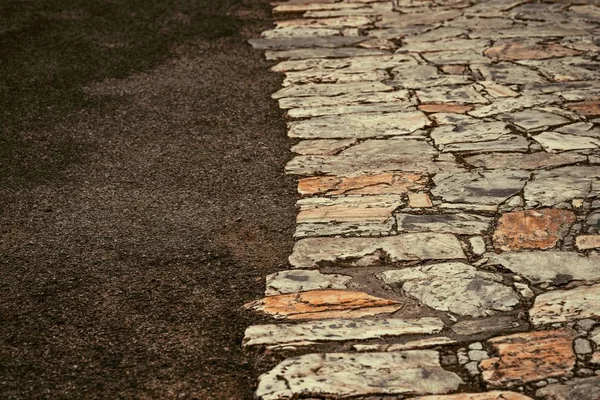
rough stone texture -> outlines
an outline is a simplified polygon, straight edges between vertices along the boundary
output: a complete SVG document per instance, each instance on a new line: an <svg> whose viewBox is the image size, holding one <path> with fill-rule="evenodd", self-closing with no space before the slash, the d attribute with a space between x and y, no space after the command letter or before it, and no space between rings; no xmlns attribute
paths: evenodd
<svg viewBox="0 0 600 400"><path fill-rule="evenodd" d="M333 36L329 37L315 37L293 38L255 38L248 41L255 49L281 50L285 50L303 48L313 48L317 47L331 48L351 46L365 40L365 37L358 37Z"/></svg>
<svg viewBox="0 0 600 400"><path fill-rule="evenodd" d="M573 332L569 330L554 330L537 332L521 333L490 339L488 343L498 356L482 361L479 365L482 372L482 379L491 387L510 387L549 378L565 376L575 365L576 359L572 349Z"/></svg>
<svg viewBox="0 0 600 400"><path fill-rule="evenodd" d="M305 178L299 180L298 187L299 194L308 195L326 195L330 196L349 195L366 195L389 194L404 194L411 190L418 190L424 188L428 178L420 174L408 173L384 173L386 174L356 176L348 177L333 177L329 176Z"/></svg>
<svg viewBox="0 0 600 400"><path fill-rule="evenodd" d="M582 52L574 50L555 43L538 43L530 41L518 42L511 42L499 41L483 53L489 57L504 60L542 59L557 57L578 55Z"/></svg>
<svg viewBox="0 0 600 400"><path fill-rule="evenodd" d="M500 122L492 122L488 123L484 123L454 126L450 125L441 126L433 129L431 136L437 146L455 143L492 141L499 139L503 136L510 135L511 132L506 123Z"/></svg>
<svg viewBox="0 0 600 400"><path fill-rule="evenodd" d="M388 352L397 351L430 348L447 345L453 345L457 343L456 341L447 337L435 337L433 338L429 338L411 341L400 344L362 344L354 345L353 348L357 351L384 351Z"/></svg>
<svg viewBox="0 0 600 400"><path fill-rule="evenodd" d="M382 55L372 56L352 57L340 59L319 59L291 60L280 62L271 69L277 72L302 71L312 69L323 69L353 71L360 71L381 70L390 69L405 64L417 65L416 59L410 56L402 54L395 54L391 55Z"/></svg>
<svg viewBox="0 0 600 400"><path fill-rule="evenodd" d="M495 274L479 271L468 264L453 262L394 270L389 270L377 275L381 279L388 284L397 284L401 283L403 292L428 306L437 310L447 311L460 315L466 315L478 317L492 315L499 311L509 311L519 306L519 296L510 288L502 284L502 278Z"/></svg>
<svg viewBox="0 0 600 400"><path fill-rule="evenodd" d="M433 205L429 196L427 193L408 193L409 202L409 206L412 208L429 208L433 206Z"/></svg>
<svg viewBox="0 0 600 400"><path fill-rule="evenodd" d="M265 296L271 296L290 293L296 293L314 290L327 289L346 289L348 283L353 277L336 274L323 274L318 271L310 270L292 270L288 271L283 271L268 275L266 278L266 283Z"/></svg>
<svg viewBox="0 0 600 400"><path fill-rule="evenodd" d="M388 79L388 75L385 71L379 70L371 71L349 70L350 71L342 70L341 71L328 69L311 69L303 71L292 71L286 72L286 77L283 83L283 87L289 87L293 85L312 84L323 84L346 83L357 82L380 81Z"/></svg>
<svg viewBox="0 0 600 400"><path fill-rule="evenodd" d="M492 104L480 106L467 113L474 117L480 118L487 117L499 114L512 112L518 110L529 107L551 104L558 102L560 100L557 96L550 94L545 95L536 94L532 95L524 95L514 98L509 97L503 98L498 98L493 100Z"/></svg>
<svg viewBox="0 0 600 400"><path fill-rule="evenodd" d="M360 292L337 290L315 290L304 292L271 296L246 304L245 308L263 312L279 319L314 319L337 318L356 318L384 313L391 313L398 310L403 306L396 301L379 298Z"/></svg>
<svg viewBox="0 0 600 400"><path fill-rule="evenodd" d="M338 114L344 114L337 112L331 112L331 110L349 107L364 107L368 105L375 105L385 103L403 104L408 96L408 91L383 91L369 92L369 90L383 89L383 87L374 87L368 82L355 82L347 84L337 84L332 86L342 86L340 93L332 96L325 94L319 94L312 96L283 97L278 100L280 109L293 109L297 113L295 117L302 117L301 110L310 110L304 113L309 113L313 110L318 109L322 113L317 113L313 112L314 116ZM316 90L320 93L329 91L336 92L338 88L333 88L329 87L325 88L321 86L330 84L323 84Z"/></svg>
<svg viewBox="0 0 600 400"><path fill-rule="evenodd" d="M575 214L571 211L558 209L541 209L537 210L515 211L503 214L500 218L496 229L493 236L494 246L497 248L505 251L527 249L546 249L554 247L558 241L562 239L568 232L571 226L576 220Z"/></svg>
<svg viewBox="0 0 600 400"><path fill-rule="evenodd" d="M582 155L573 153L555 154L550 154L543 152L529 154L517 153L484 154L465 157L465 161L471 165L488 169L504 169L527 170L533 170L542 168L555 167L567 165L585 161L586 157Z"/></svg>
<svg viewBox="0 0 600 400"><path fill-rule="evenodd" d="M490 102L474 88L470 86L461 86L457 87L441 87L425 88L416 91L416 95L422 103L434 103L471 104L487 104Z"/></svg>
<svg viewBox="0 0 600 400"><path fill-rule="evenodd" d="M576 245L578 249L582 250L586 250L600 248L600 235L582 235L576 237Z"/></svg>
<svg viewBox="0 0 600 400"><path fill-rule="evenodd" d="M265 400L300 398L319 396L343 398L365 395L445 393L456 390L463 381L458 375L440 368L438 352L427 350L416 350L403 352L348 354L341 353L321 354L310 354L285 360L267 373L260 376L256 397Z"/></svg>
<svg viewBox="0 0 600 400"><path fill-rule="evenodd" d="M433 179L435 186L431 191L434 196L441 197L444 201L454 203L469 203L493 205L498 205L519 192L523 187L528 179L530 174L522 171L497 170L495 171L479 171L460 173L443 173L436 175Z"/></svg>
<svg viewBox="0 0 600 400"><path fill-rule="evenodd" d="M426 260L462 259L466 258L459 241L453 234L416 233L380 238L312 238L300 240L295 244L293 253L290 258L290 264L297 268L315 268L322 265L358 266L370 266L383 264L387 262L394 262Z"/></svg>
<svg viewBox="0 0 600 400"><path fill-rule="evenodd" d="M542 171L535 175L534 179L527 184L524 191L525 198L528 206L533 207L551 207L564 202L570 202L574 199L581 198L585 199L600 194L600 188L596 188L591 184L595 181L600 180L600 170L593 166L568 166L548 171Z"/></svg>
<svg viewBox="0 0 600 400"><path fill-rule="evenodd" d="M276 51L265 51L265 58L270 61L284 59L290 59L294 60L301 59L326 58L341 58L374 55L384 55L390 53L384 50L374 49L356 48L352 47L342 48L334 48L336 49L318 48L297 49Z"/></svg>
<svg viewBox="0 0 600 400"><path fill-rule="evenodd" d="M492 219L476 215L460 213L460 214L419 215L405 214L395 214L398 232L432 232L462 234L479 234L489 230Z"/></svg>
<svg viewBox="0 0 600 400"><path fill-rule="evenodd" d="M509 122L525 131L537 130L563 124L570 122L570 120L560 115L535 109L528 109L522 111L498 116L503 120Z"/></svg>
<svg viewBox="0 0 600 400"><path fill-rule="evenodd" d="M465 113L473 109L474 106L470 105L462 105L450 103L444 103L440 104L425 104L419 105L418 110L428 113Z"/></svg>
<svg viewBox="0 0 600 400"><path fill-rule="evenodd" d="M297 154L310 155L333 155L338 153L350 146L356 143L356 139L344 139L336 140L304 140L293 146L291 150Z"/></svg>
<svg viewBox="0 0 600 400"><path fill-rule="evenodd" d="M472 252L477 255L481 255L485 253L486 249L486 245L484 239L480 236L476 236L469 239L469 242Z"/></svg>
<svg viewBox="0 0 600 400"><path fill-rule="evenodd" d="M577 379L561 384L552 384L540 389L536 392L536 396L542 400L597 400L600 392L600 376L599 376L589 378Z"/></svg>
<svg viewBox="0 0 600 400"><path fill-rule="evenodd" d="M426 317L427 318L412 319L387 318L383 320L371 320L335 319L306 322L298 324L276 324L251 326L245 330L244 346L281 344L298 345L305 345L315 342L343 341L375 339L390 336L399 336L415 334L431 334L440 332L444 326L443 322L438 318Z"/></svg>
<svg viewBox="0 0 600 400"><path fill-rule="evenodd" d="M490 336L498 333L510 331L517 329L522 329L527 327L529 323L511 316L493 316L493 317L464 320L452 325L451 330L457 334L466 336L484 334Z"/></svg>
<svg viewBox="0 0 600 400"><path fill-rule="evenodd" d="M595 281L600 280L600 256L596 255L584 256L576 253L555 251L533 251L529 252L509 252L497 254L489 253L485 255L491 264L497 264L501 265L505 268L526 278L532 283L537 284L541 283L562 284L572 281Z"/></svg>
<svg viewBox="0 0 600 400"><path fill-rule="evenodd" d="M554 153L558 152L576 150L595 149L600 148L600 139L582 136L578 136L558 133L559 132L542 132L542 133L533 137L544 149L545 151Z"/></svg>
<svg viewBox="0 0 600 400"><path fill-rule="evenodd" d="M530 318L532 323L537 326L546 324L566 322L589 318L600 318L600 284L587 286L581 286L573 289L553 291L539 295L535 300L534 304L530 312ZM595 264L596 268L600 264Z"/></svg>
<svg viewBox="0 0 600 400"><path fill-rule="evenodd" d="M582 115L588 117L595 117L600 116L600 100L596 100L594 101L586 101L573 103L569 103L565 106L577 112Z"/></svg>
<svg viewBox="0 0 600 400"><path fill-rule="evenodd" d="M295 108L291 109L287 112L287 116L292 119L297 119L337 115L364 113L388 113L406 111L414 111L414 107L412 103L406 102L400 102L396 103L384 103L362 104L353 104L330 106L313 107ZM314 101L314 97L309 99Z"/></svg>

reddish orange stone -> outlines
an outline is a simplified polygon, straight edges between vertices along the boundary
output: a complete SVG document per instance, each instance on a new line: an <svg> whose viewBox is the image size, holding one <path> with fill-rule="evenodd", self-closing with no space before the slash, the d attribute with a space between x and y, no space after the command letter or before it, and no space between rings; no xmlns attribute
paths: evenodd
<svg viewBox="0 0 600 400"><path fill-rule="evenodd" d="M586 101L565 104L566 107L577 112L582 115L586 117L593 117L600 116L600 100L590 100Z"/></svg>
<svg viewBox="0 0 600 400"><path fill-rule="evenodd" d="M386 173L377 175L367 175L352 177L335 177L329 176L313 177L300 179L298 186L298 191L303 195L320 195L325 194L334 196L339 195L389 194L404 194L411 190L416 190L424 188L427 182L427 178L419 174L409 173Z"/></svg>
<svg viewBox="0 0 600 400"><path fill-rule="evenodd" d="M570 330L552 330L535 332L521 333L490 339L488 343L499 356L481 361L479 366L482 371L482 379L494 388L520 385L526 383L553 377L561 377L570 372L575 365L576 358L572 348L572 341L576 335Z"/></svg>
<svg viewBox="0 0 600 400"><path fill-rule="evenodd" d="M458 113L463 114L471 110L475 107L471 105L461 105L454 103L440 103L438 104L423 104L418 106L418 109L424 112L429 113Z"/></svg>
<svg viewBox="0 0 600 400"><path fill-rule="evenodd" d="M504 251L526 249L546 249L554 247L558 241L567 233L571 225L575 222L576 218L575 214L569 210L555 209L541 209L535 210L517 211L503 214L499 220L496 230L493 236L494 246Z"/></svg>
<svg viewBox="0 0 600 400"><path fill-rule="evenodd" d="M356 318L364 316L395 312L404 306L396 301L375 297L362 292L335 290L317 290L299 293L271 296L246 304L245 308L264 312L277 318L298 319L345 318Z"/></svg>
<svg viewBox="0 0 600 400"><path fill-rule="evenodd" d="M521 43L497 43L485 51L484 54L489 57L505 60L545 59L557 57L572 56L580 54L582 53L580 51L574 50L555 43L549 44Z"/></svg>

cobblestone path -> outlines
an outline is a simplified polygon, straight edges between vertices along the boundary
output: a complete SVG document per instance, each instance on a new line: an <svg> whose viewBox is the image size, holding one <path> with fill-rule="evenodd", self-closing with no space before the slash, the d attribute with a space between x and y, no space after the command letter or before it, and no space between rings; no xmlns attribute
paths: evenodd
<svg viewBox="0 0 600 400"><path fill-rule="evenodd" d="M399 0L395 3L377 0L292 0L274 4L275 27L250 43L277 63L272 70L286 74L282 89L272 95L289 117L289 137L299 139L286 172L298 176L299 199L295 247L290 258L290 269L266 277L265 297L247 305L249 311L271 315L273 323L248 327L243 344L249 351L281 355L283 361L258 378L257 399L335 398L449 400L600 399L600 61L600 8L591 1L549 1Z"/></svg>

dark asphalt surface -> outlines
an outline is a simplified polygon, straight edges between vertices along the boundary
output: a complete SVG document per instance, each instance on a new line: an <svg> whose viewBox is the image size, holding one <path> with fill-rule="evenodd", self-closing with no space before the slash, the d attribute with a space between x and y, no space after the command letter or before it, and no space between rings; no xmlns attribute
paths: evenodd
<svg viewBox="0 0 600 400"><path fill-rule="evenodd" d="M281 77L268 71L268 64L244 42L270 25L270 5L262 0L53 0L41 1L5 0L0 3L0 351L0 399L250 399L256 377L274 360L242 352L241 341L245 327L260 320L239 308L262 294L264 275L285 267L292 245L295 192L293 179L285 176L282 169L290 154L282 115L269 95L279 88Z"/></svg>

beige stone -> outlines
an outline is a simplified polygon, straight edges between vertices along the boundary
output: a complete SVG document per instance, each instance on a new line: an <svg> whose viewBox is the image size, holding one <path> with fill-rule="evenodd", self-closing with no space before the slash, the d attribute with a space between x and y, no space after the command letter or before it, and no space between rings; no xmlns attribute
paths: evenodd
<svg viewBox="0 0 600 400"><path fill-rule="evenodd" d="M326 195L330 196L349 195L403 194L405 194L410 190L416 190L424 188L428 180L426 176L420 174L410 173L386 173L374 175L364 175L348 177L322 176L299 179L298 190L302 195Z"/></svg>
<svg viewBox="0 0 600 400"><path fill-rule="evenodd" d="M576 237L576 244L579 250L584 250L600 248L600 235L581 235Z"/></svg>
<svg viewBox="0 0 600 400"><path fill-rule="evenodd" d="M433 206L432 202L427 193L408 193L409 202L409 206L413 208L429 208Z"/></svg>
<svg viewBox="0 0 600 400"><path fill-rule="evenodd" d="M538 295L530 312L530 318L532 323L537 326L554 323L561 323L575 321L581 319L600 317L600 284L586 286L582 286L566 290L557 290Z"/></svg>

